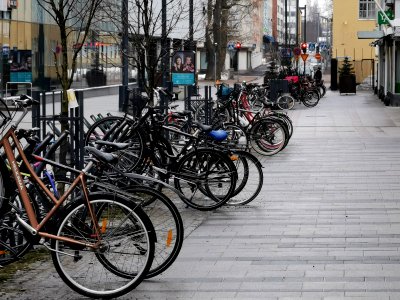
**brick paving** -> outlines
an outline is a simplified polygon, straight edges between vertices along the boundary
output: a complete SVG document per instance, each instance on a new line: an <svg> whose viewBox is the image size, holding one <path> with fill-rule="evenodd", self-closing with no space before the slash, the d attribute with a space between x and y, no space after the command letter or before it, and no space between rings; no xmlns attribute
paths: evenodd
<svg viewBox="0 0 400 300"><path fill-rule="evenodd" d="M260 157L264 167L264 185L260 196L250 204L242 207L224 207L210 213L195 212L180 205L188 232L180 255L171 268L157 277L143 283L135 290L120 299L330 299L400 299L400 178L400 109L396 107L385 107L371 92L361 91L355 95L341 96L336 92L329 91L316 107L310 109L296 103L295 110L289 112L294 124L294 134L287 148L282 152L272 157ZM63 284L50 263L39 263L36 271L18 272L12 280L0 286L0 298L5 299L42 299L49 298L82 299ZM104 104L98 99L91 109L111 108L111 100Z"/></svg>

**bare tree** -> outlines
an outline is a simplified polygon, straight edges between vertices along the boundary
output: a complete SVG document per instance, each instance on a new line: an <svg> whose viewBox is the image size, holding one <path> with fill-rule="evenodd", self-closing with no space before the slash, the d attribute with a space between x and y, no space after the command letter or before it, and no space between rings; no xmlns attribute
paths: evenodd
<svg viewBox="0 0 400 300"><path fill-rule="evenodd" d="M186 0L166 0L167 17L166 32L167 40L163 40L162 31L162 11L161 0L129 0L129 18L128 22L129 42L130 51L121 54L128 57L130 67L138 70L138 78L151 99L153 98L153 88L157 86L163 73L169 71L161 69L163 59L167 56L169 61L172 52L170 35L173 34L183 40L189 39L188 24L183 24L186 20L188 23L189 7ZM117 13L113 7L108 7L109 17L114 23L120 33L122 32L121 23ZM161 45L168 45L166 51L162 51ZM164 67L169 68L169 64Z"/></svg>
<svg viewBox="0 0 400 300"><path fill-rule="evenodd" d="M103 0L38 0L39 6L49 14L59 28L61 51L53 50L54 59L57 78L61 85L63 91L61 105L61 111L62 115L67 115L68 109L67 91L71 86L76 68L78 55L89 33L92 24ZM63 123L63 130L68 125Z"/></svg>
<svg viewBox="0 0 400 300"><path fill-rule="evenodd" d="M54 49L53 52L57 79L60 81L62 89L61 106L61 116L68 117L68 102L67 91L71 86L76 68L78 55L87 37L96 13L100 7L102 0L38 0L39 6L51 16L59 29L61 47L60 51ZM60 148L60 162L65 164L67 156L68 148L67 142L65 139ZM68 129L68 120L61 118L61 130L64 131Z"/></svg>
<svg viewBox="0 0 400 300"><path fill-rule="evenodd" d="M207 22L205 36L206 58L208 63L207 67L206 76L208 79L212 78L216 79L219 78L224 66L226 53L227 42L231 39L243 39L242 32L238 29L242 27L242 21L250 15L256 1L244 0L207 0ZM217 78L214 78L216 74Z"/></svg>

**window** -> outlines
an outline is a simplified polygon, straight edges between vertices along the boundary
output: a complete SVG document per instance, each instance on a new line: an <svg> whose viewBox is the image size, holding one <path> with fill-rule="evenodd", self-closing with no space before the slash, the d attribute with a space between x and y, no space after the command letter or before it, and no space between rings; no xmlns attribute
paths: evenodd
<svg viewBox="0 0 400 300"><path fill-rule="evenodd" d="M375 4L374 0L359 0L359 18L362 19L375 19L376 17Z"/></svg>

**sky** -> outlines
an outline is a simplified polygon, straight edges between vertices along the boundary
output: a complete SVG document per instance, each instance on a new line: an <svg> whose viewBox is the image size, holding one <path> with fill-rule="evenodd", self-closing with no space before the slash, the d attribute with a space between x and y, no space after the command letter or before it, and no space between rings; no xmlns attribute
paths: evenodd
<svg viewBox="0 0 400 300"><path fill-rule="evenodd" d="M319 0L321 1L316 0L312 0L313 4L315 2L319 2L320 7L322 7L322 4L326 3L325 2L325 0ZM299 6L303 6L307 4L307 0L299 0Z"/></svg>

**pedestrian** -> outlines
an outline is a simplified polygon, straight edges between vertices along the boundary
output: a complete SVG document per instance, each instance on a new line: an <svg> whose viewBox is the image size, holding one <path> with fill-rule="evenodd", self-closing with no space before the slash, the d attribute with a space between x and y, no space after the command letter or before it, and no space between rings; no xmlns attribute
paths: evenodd
<svg viewBox="0 0 400 300"><path fill-rule="evenodd" d="M318 66L318 67L315 73L314 74L314 80L318 83L322 80L322 76L321 67Z"/></svg>

